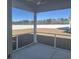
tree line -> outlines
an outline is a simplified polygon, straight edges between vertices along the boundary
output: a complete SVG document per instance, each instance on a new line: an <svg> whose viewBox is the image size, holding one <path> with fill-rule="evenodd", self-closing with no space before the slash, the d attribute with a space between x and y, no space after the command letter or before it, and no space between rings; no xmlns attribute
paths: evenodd
<svg viewBox="0 0 79 59"><path fill-rule="evenodd" d="M37 24L41 25L44 24L69 24L69 19L67 18L61 18L57 19L47 19L41 20L37 20ZM30 25L34 24L34 20L23 20L21 21L13 21L12 24L17 25Z"/></svg>

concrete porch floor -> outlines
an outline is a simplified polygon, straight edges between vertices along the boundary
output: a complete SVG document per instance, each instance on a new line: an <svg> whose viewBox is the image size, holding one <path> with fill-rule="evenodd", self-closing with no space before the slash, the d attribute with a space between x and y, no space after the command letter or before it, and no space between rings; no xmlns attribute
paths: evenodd
<svg viewBox="0 0 79 59"><path fill-rule="evenodd" d="M32 44L32 45L28 47L24 47L24 48L17 51L12 54L12 59L71 59L71 52L68 50L58 48L54 48L50 46L43 44L38 43L36 44Z"/></svg>

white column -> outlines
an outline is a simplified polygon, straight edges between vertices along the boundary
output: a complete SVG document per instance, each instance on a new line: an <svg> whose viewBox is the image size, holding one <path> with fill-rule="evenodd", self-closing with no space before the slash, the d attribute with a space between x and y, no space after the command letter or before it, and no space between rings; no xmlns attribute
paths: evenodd
<svg viewBox="0 0 79 59"><path fill-rule="evenodd" d="M37 14L38 13L34 12L34 43L37 43L37 35L36 34L37 26L36 22L37 24Z"/></svg>

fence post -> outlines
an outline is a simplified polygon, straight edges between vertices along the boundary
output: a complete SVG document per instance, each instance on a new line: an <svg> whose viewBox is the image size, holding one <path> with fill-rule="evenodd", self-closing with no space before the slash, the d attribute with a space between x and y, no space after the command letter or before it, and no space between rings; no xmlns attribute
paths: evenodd
<svg viewBox="0 0 79 59"><path fill-rule="evenodd" d="M54 42L54 48L56 48L56 35L55 33Z"/></svg>
<svg viewBox="0 0 79 59"><path fill-rule="evenodd" d="M18 47L18 36L16 36L16 50Z"/></svg>

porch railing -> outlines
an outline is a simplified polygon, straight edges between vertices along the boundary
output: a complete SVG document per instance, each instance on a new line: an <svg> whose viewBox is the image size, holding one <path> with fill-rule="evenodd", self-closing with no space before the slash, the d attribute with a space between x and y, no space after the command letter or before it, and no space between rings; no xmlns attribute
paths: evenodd
<svg viewBox="0 0 79 59"><path fill-rule="evenodd" d="M52 43L54 43L53 47L56 48L57 44L57 35L68 36L68 35L58 34L54 34L53 32L54 38L54 42ZM19 36L16 36L16 49L20 48L19 47L19 42L18 44L19 38ZM45 34L46 34L46 33L45 32ZM69 35L69 36L70 36L71 35Z"/></svg>

